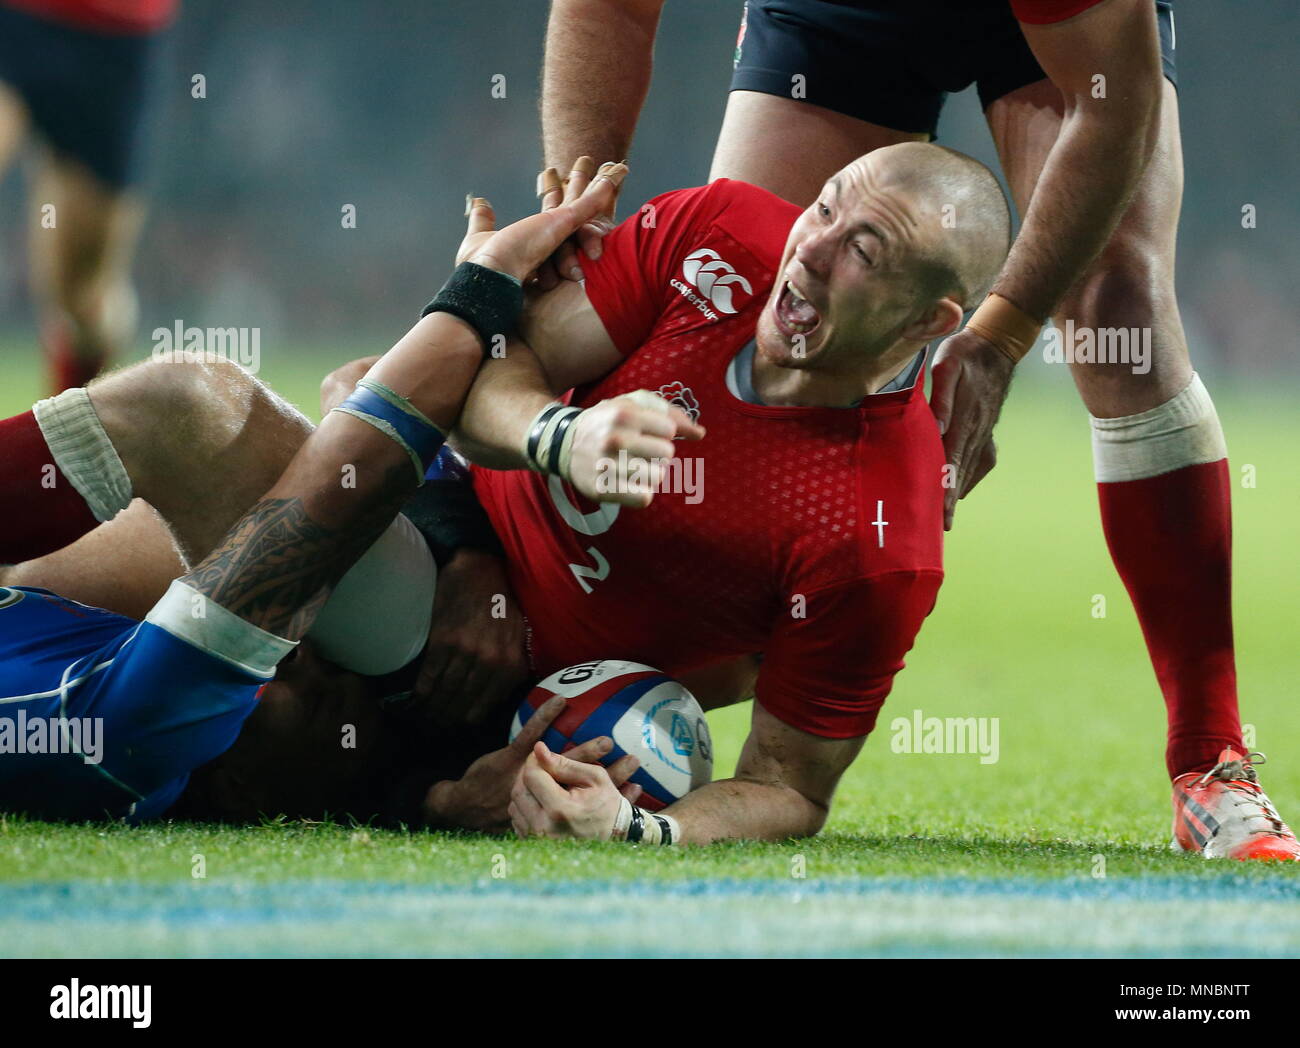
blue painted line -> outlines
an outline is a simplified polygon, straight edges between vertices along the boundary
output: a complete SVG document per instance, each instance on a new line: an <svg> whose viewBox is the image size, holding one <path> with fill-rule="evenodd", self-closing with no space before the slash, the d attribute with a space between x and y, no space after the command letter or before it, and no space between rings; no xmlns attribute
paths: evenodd
<svg viewBox="0 0 1300 1048"><path fill-rule="evenodd" d="M72 881L0 885L0 912L29 912L33 905L105 904L129 912L141 903L150 908L194 898L194 909L200 913L215 895L228 894L245 899L261 894L291 897L304 903L310 900L436 896L440 901L460 897L506 896L520 898L587 900L612 897L647 899L698 899L867 898L884 895L1021 898L1043 900L1105 900L1147 902L1198 901L1300 903L1300 880L1229 876L1213 877L1136 877L1041 879L1029 878L861 878L754 880L584 880L560 882L485 879L471 884L382 882L329 879L298 879L262 883L250 880L165 882L161 883Z"/></svg>

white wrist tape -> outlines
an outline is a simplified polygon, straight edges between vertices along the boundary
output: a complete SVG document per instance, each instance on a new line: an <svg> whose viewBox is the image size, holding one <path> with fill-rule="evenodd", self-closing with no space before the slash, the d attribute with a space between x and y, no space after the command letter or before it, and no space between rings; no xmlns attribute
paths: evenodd
<svg viewBox="0 0 1300 1048"><path fill-rule="evenodd" d="M634 805L626 797L621 797L610 840L623 840L629 843L665 846L680 843L681 835L679 824L673 817L666 814L647 812Z"/></svg>
<svg viewBox="0 0 1300 1048"><path fill-rule="evenodd" d="M523 454L528 467L535 471L568 479L576 420L583 410L554 402L542 409L528 427L523 446Z"/></svg>
<svg viewBox="0 0 1300 1048"><path fill-rule="evenodd" d="M573 445L577 418L584 410L552 401L534 417L526 432L523 448L523 455L529 468L541 473L554 475L569 481ZM639 406L667 414L670 407L667 401L654 392L642 389L619 395Z"/></svg>

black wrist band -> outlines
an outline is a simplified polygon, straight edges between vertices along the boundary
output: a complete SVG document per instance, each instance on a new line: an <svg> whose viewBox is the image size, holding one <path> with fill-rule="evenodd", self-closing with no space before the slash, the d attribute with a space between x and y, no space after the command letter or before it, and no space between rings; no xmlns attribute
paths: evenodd
<svg viewBox="0 0 1300 1048"><path fill-rule="evenodd" d="M558 476L560 472L560 463L565 434L581 412L572 409L569 414L558 422L554 436L551 442L549 458L546 471L550 474Z"/></svg>
<svg viewBox="0 0 1300 1048"><path fill-rule="evenodd" d="M515 329L523 304L523 287L515 278L466 260L459 265L441 289L421 313L422 318L433 312L446 312L458 317L475 329L483 343L485 357L489 353L497 336L507 336Z"/></svg>
<svg viewBox="0 0 1300 1048"><path fill-rule="evenodd" d="M643 838L645 813L635 805L631 805L632 812L631 821L627 830L625 840L630 843L639 843Z"/></svg>

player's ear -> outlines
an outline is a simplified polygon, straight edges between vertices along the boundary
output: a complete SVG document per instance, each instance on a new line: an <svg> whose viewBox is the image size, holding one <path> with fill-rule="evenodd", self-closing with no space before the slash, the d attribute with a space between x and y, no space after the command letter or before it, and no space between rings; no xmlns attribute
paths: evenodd
<svg viewBox="0 0 1300 1048"><path fill-rule="evenodd" d="M903 329L902 334L905 339L921 342L927 342L944 337L956 330L961 323L963 310L959 302L950 296L945 296L932 303L925 313Z"/></svg>

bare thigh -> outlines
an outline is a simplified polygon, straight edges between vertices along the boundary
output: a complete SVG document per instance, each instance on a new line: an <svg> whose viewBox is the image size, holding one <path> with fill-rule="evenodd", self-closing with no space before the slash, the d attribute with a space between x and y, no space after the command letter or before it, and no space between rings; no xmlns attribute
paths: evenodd
<svg viewBox="0 0 1300 1048"><path fill-rule="evenodd" d="M927 141L929 135L894 130L800 101L758 92L732 91L729 98L710 173L710 179L727 178L758 185L799 206L808 207L817 196L826 180L853 160L877 148L908 141Z"/></svg>
<svg viewBox="0 0 1300 1048"><path fill-rule="evenodd" d="M165 592L171 581L185 570L169 529L148 504L138 499L113 520L98 527L70 545L49 555L0 570L0 584L48 589L70 599L140 620Z"/></svg>
<svg viewBox="0 0 1300 1048"><path fill-rule="evenodd" d="M0 583L48 588L74 600L141 618L174 579L204 557L279 477L311 431L310 422L245 370L226 362L192 363L149 361L110 373L89 386L90 399L128 474L136 499L125 511L64 549L3 571Z"/></svg>

